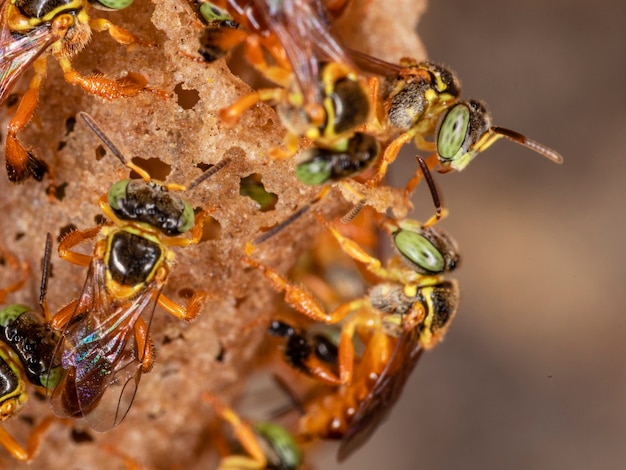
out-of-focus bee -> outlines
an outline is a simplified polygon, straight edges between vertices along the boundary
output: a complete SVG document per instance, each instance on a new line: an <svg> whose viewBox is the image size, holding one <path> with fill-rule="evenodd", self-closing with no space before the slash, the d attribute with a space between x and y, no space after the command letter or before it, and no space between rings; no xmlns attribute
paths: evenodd
<svg viewBox="0 0 626 470"><path fill-rule="evenodd" d="M48 280L51 239L48 235L44 260L40 296L40 306L45 317L32 311L30 307L18 304L9 305L0 310L0 381L2 388L0 395L0 420L4 421L18 414L28 399L27 383L45 393L45 389L55 385L59 377L59 367L51 367L57 335L49 326L50 317L45 301ZM0 443L16 460L29 461L36 455L41 441L54 419L50 416L40 421L31 431L26 448L23 447L0 425ZM20 268L22 275L18 282L0 290L0 299L4 300L6 295L21 288L27 276L28 268L24 264ZM17 260L7 250L2 250L3 259L14 267L18 265Z"/></svg>
<svg viewBox="0 0 626 470"><path fill-rule="evenodd" d="M427 161L430 168L443 172L464 169L477 154L485 150L501 137L505 137L534 151L557 163L562 163L562 156L555 151L514 131L492 126L492 119L483 103L473 100L459 102L460 86L455 73L445 67L428 62L420 62L407 58L402 59L399 64L392 64L356 51L351 51L352 56L361 69L385 77L381 85L377 76L370 78L371 95L376 97L374 117L368 124L367 130L387 142L376 175L370 181L371 185L379 181L385 176L388 165L394 161L403 145L413 140L419 149L435 153ZM434 141L427 140L434 137Z"/></svg>
<svg viewBox="0 0 626 470"><path fill-rule="evenodd" d="M0 15L0 105L5 101L19 78L32 65L35 74L15 113L8 126L5 151L8 176L12 182L22 182L31 176L40 181L47 170L47 165L19 142L17 135L28 123L34 114L38 101L40 89L46 75L48 58L51 54L60 64L66 81L79 86L89 93L111 100L122 97L131 97L147 90L161 94L164 92L147 88L144 79L136 75L118 80L106 78L100 74L82 75L74 69L71 63L72 57L86 47L93 31L108 31L112 38L122 44L142 43L131 32L116 26L106 19L91 19L87 13L88 5L103 9L118 10L129 6L133 0L98 0L91 2L84 0L3 0Z"/></svg>
<svg viewBox="0 0 626 470"><path fill-rule="evenodd" d="M242 469L259 470L271 469L282 470L295 470L301 468L303 457L300 449L296 441L289 431L279 424L268 422L259 422L251 424L241 419L234 410L211 394L203 393L202 399L213 406L219 418L230 425L238 442L248 455L228 455L220 459L218 470L238 470Z"/></svg>
<svg viewBox="0 0 626 470"><path fill-rule="evenodd" d="M227 125L233 125L245 111L261 101L269 102L275 106L282 123L287 128L286 149L271 149L271 158L283 158L294 155L298 149L299 137L309 139L314 146L302 156L297 172L298 178L306 184L319 184L340 179L360 173L375 162L380 150L377 140L371 136L355 130L365 124L369 116L369 100L365 84L359 77L351 59L333 35L324 5L319 0L268 2L264 0L225 0L202 4L200 11L210 25L203 40L205 53L218 57L234 44L245 40L245 54L249 62L267 78L277 84L278 88L259 89L219 112L221 118ZM227 18L232 18L242 29L234 28ZM265 60L268 52L274 62L270 64Z"/></svg>
<svg viewBox="0 0 626 470"><path fill-rule="evenodd" d="M457 281L444 279L444 275L457 268L460 258L456 244L447 234L433 227L439 217L435 216L425 224L410 220L383 219L380 224L391 236L396 254L384 268L379 259L364 250L356 243L342 234L319 215L318 220L325 225L347 255L360 263L379 280L367 295L347 301L327 312L308 291L294 285L280 273L251 257L252 245L248 245L245 263L259 270L276 290L284 293L287 303L312 320L328 324L343 322L337 352L337 372L333 375L332 354L318 353L319 341L297 329L277 326L272 334L286 337L291 347L285 349L288 363L327 384L339 384L339 389L331 389L305 404L305 414L300 420L299 435L308 439L320 438L341 439L339 458L344 459L364 442L386 417L399 396L422 351L433 348L443 337L458 309L459 293ZM361 355L355 352L354 337L359 339L363 346ZM436 201L438 212L445 212Z"/></svg>
<svg viewBox="0 0 626 470"><path fill-rule="evenodd" d="M202 211L195 215L190 203L172 192L192 188L228 164L227 159L215 165L187 187L153 181L146 171L127 161L87 114L81 113L82 118L122 162L141 176L141 180L126 179L115 183L99 201L100 209L111 222L88 230L71 232L64 237L58 248L60 257L72 263L90 267L81 295L55 315L51 325L62 334L54 356L64 369L61 379L50 395L51 406L57 415L65 417L85 417L94 430L105 431L119 424L126 415L132 403L142 373L149 371L153 364L153 352L148 330L157 303L168 312L183 320L191 320L198 314L208 294L204 292L194 292L186 308L161 294L174 264L174 254L170 247L191 245L200 242L206 212ZM71 251L80 242L95 239L95 247L91 256ZM190 237L178 237L188 232Z"/></svg>

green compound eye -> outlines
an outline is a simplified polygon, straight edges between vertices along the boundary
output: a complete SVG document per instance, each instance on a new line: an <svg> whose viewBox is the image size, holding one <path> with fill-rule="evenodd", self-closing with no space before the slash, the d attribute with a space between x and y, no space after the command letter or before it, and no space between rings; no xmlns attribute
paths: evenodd
<svg viewBox="0 0 626 470"><path fill-rule="evenodd" d="M295 173L298 180L303 183L309 185L317 185L325 183L332 176L332 165L328 162L322 159L315 159L301 163L296 166Z"/></svg>
<svg viewBox="0 0 626 470"><path fill-rule="evenodd" d="M18 318L22 314L30 311L31 309L29 307L19 304L14 304L6 307L0 310L0 325L4 326Z"/></svg>
<svg viewBox="0 0 626 470"><path fill-rule="evenodd" d="M418 268L420 272L427 274L435 274L442 273L445 268L445 261L443 256L439 250L427 239L421 234L408 230L399 230L394 238L395 245L402 256L403 256Z"/></svg>
<svg viewBox="0 0 626 470"><path fill-rule="evenodd" d="M224 10L207 2L203 2L199 7L199 11L202 17L210 24L214 22L225 21L232 21L232 17Z"/></svg>
<svg viewBox="0 0 626 470"><path fill-rule="evenodd" d="M262 422L256 424L254 427L255 432L264 438L274 451L278 461L276 462L269 462L276 466L272 468L296 469L302 464L302 454L296 442L289 432L281 426L270 422Z"/></svg>
<svg viewBox="0 0 626 470"><path fill-rule="evenodd" d="M119 200L126 199L127 193L127 187L130 181L129 179L125 179L117 182L113 184L109 190L108 195L107 201L110 207L115 210L120 210Z"/></svg>
<svg viewBox="0 0 626 470"><path fill-rule="evenodd" d="M469 130L470 112L469 108L463 103L459 103L451 108L446 115L443 120L438 133L437 144L437 150L440 157L445 160L449 161L453 161L466 151L464 147Z"/></svg>
<svg viewBox="0 0 626 470"><path fill-rule="evenodd" d="M195 215L192 206L186 201L184 201L184 208L182 213L180 219L178 230L181 233L187 232L194 225Z"/></svg>
<svg viewBox="0 0 626 470"><path fill-rule="evenodd" d="M133 0L97 0L91 3L96 7L101 6L107 9L114 10L119 10L124 9L130 6L133 2Z"/></svg>

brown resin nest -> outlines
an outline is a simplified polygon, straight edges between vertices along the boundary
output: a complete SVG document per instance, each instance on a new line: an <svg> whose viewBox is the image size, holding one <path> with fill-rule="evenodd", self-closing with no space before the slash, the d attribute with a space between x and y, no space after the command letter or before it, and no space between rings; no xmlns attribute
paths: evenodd
<svg viewBox="0 0 626 470"><path fill-rule="evenodd" d="M56 240L67 228L92 228L101 218L97 200L114 182L129 173L109 152L103 157L98 152L101 142L76 115L80 111L88 112L126 156L149 168L155 178L183 184L195 179L207 166L229 156L233 163L186 195L194 207L211 208L214 221L209 224L204 241L192 247L175 248L176 263L164 293L182 304L190 290L209 290L213 296L195 321L185 324L157 307L150 330L158 353L154 369L142 378L133 407L122 425L105 434L94 433L81 419L71 426L55 425L45 439L33 464L38 468L89 469L122 468L124 464L102 450L102 443L113 444L148 468L210 468L212 409L198 399L202 391L211 391L230 403L241 393L265 330L276 295L260 275L245 269L241 261L244 246L263 231L281 221L314 198L320 189L301 185L294 176L294 160L268 161L267 150L283 143L284 130L271 107L262 104L244 115L238 124L228 129L217 117L218 110L251 91L247 85L231 73L224 59L211 64L196 60L201 24L188 4L180 0L138 0L129 9L112 13L89 10L92 17L105 17L155 45L151 47L119 45L105 33L98 33L73 63L81 73L101 72L109 77L123 77L128 71L142 74L151 86L171 93L167 100L149 92L130 99L107 102L66 83L55 60L49 60L49 71L33 121L19 137L49 164L51 172L42 182L29 181L21 186L10 185L5 177L0 177L3 246L29 265L32 274L26 287L6 300L36 306L45 235L49 231ZM414 31L426 1L355 0L335 26L344 43L384 58L396 60L405 55L424 60L424 51ZM310 213L258 248L254 256L286 272L322 228ZM56 243L47 301L54 311L79 296L88 269L58 259ZM23 444L33 423L50 413L47 403L33 392L19 417L2 424ZM259 175L266 190L279 196L274 209L262 213L252 199L240 195L241 179L252 174ZM337 190L317 206L330 219L351 207ZM393 193L383 189L369 193L370 203L382 211L391 204ZM0 112L2 135L17 106L9 101ZM0 451L3 462L10 467L19 467L6 452ZM30 71L14 90L19 94L27 88ZM15 274L3 267L3 286ZM57 195L50 197L47 190L54 183ZM84 252L89 253L93 245L85 244Z"/></svg>

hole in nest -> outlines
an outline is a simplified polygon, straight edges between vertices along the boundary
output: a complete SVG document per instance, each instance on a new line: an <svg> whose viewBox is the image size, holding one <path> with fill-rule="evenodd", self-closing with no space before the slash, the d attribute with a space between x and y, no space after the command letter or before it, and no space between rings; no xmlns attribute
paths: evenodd
<svg viewBox="0 0 626 470"><path fill-rule="evenodd" d="M72 440L77 444L94 442L94 439L88 432L84 431L80 431L74 428L72 428L71 437Z"/></svg>
<svg viewBox="0 0 626 470"><path fill-rule="evenodd" d="M57 147L57 151L60 151L68 144L64 141L60 141Z"/></svg>
<svg viewBox="0 0 626 470"><path fill-rule="evenodd" d="M48 195L52 195L54 197L59 201L61 201L65 198L66 194L66 189L69 183L65 182L59 185L51 185L46 188L46 192Z"/></svg>
<svg viewBox="0 0 626 470"><path fill-rule="evenodd" d="M19 102L20 96L18 93L12 93L7 97L6 104L7 108L13 107L14 106Z"/></svg>
<svg viewBox="0 0 626 470"><path fill-rule="evenodd" d="M25 232L17 232L15 235L15 240L18 241L24 237L26 235Z"/></svg>
<svg viewBox="0 0 626 470"><path fill-rule="evenodd" d="M155 157L145 159L138 157L133 157L132 162L149 173L151 178L162 181L166 181L165 180L171 171L171 166L163 162L159 159ZM130 177L132 179L137 179L142 178L135 172L131 170Z"/></svg>
<svg viewBox="0 0 626 470"><path fill-rule="evenodd" d="M206 216L204 223L202 236L200 242L219 239L221 236L221 225L217 220L210 216Z"/></svg>
<svg viewBox="0 0 626 470"><path fill-rule="evenodd" d="M65 125L66 129L66 136L73 132L76 124L76 120L75 116L71 116L66 119Z"/></svg>
<svg viewBox="0 0 626 470"><path fill-rule="evenodd" d="M214 165L211 164L201 163L197 163L195 166L201 170L203 172L207 171L209 169Z"/></svg>
<svg viewBox="0 0 626 470"><path fill-rule="evenodd" d="M220 349L217 355L216 354L215 360L216 362L223 363L225 359L227 350L225 349L223 344L220 341Z"/></svg>
<svg viewBox="0 0 626 470"><path fill-rule="evenodd" d="M106 216L105 218L102 214L98 214L94 216L94 221L96 224L97 225L103 225L108 222L107 221Z"/></svg>
<svg viewBox="0 0 626 470"><path fill-rule="evenodd" d="M199 92L194 89L187 90L182 88L182 83L180 83L175 86L174 91L177 96L177 102L180 107L184 109L192 109L198 102L200 98Z"/></svg>
<svg viewBox="0 0 626 470"><path fill-rule="evenodd" d="M241 196L247 196L258 204L258 208L260 212L265 212L274 210L279 197L275 193L271 193L265 190L260 174L254 173L240 179L240 188L239 192Z"/></svg>
<svg viewBox="0 0 626 470"><path fill-rule="evenodd" d="M95 152L95 157L97 161L100 161L106 154L106 150L102 144L100 144L96 147Z"/></svg>
<svg viewBox="0 0 626 470"><path fill-rule="evenodd" d="M176 340L184 340L184 337L182 333L179 333L177 336L173 337L166 335L164 335L162 342L163 346L164 345L168 344Z"/></svg>
<svg viewBox="0 0 626 470"><path fill-rule="evenodd" d="M59 232L59 236L57 238L57 242L59 242L69 233L73 231L77 230L77 226L72 223L70 223L60 228Z"/></svg>
<svg viewBox="0 0 626 470"><path fill-rule="evenodd" d="M182 298L186 299L190 299L194 294L195 292L193 289L189 288L183 288L178 291L178 295Z"/></svg>

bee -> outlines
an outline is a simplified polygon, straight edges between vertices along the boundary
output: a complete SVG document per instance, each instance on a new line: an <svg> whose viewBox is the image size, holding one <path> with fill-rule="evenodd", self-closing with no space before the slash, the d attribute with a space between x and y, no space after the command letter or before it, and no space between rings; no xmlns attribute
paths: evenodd
<svg viewBox="0 0 626 470"><path fill-rule="evenodd" d="M386 142L376 174L369 182L373 184L382 180L388 167L395 159L402 146L413 140L419 149L435 153L427 160L429 168L442 172L463 170L476 155L490 147L496 140L505 137L534 151L556 163L562 163L562 155L550 148L509 129L492 126L492 118L484 104L475 100L459 101L461 92L460 83L455 73L446 67L429 62L419 62L409 58L402 58L399 64L393 64L356 51L349 51L355 61L362 69L384 77L382 84L377 76L370 77L371 96L375 98L373 118L368 124L367 130ZM436 140L428 141L433 135Z"/></svg>
<svg viewBox="0 0 626 470"><path fill-rule="evenodd" d="M28 306L17 304L10 305L0 309L0 381L2 388L0 395L0 420L4 421L18 414L28 399L27 383L42 391L55 385L59 377L59 367L52 362L57 335L50 327L50 314L45 302L49 269L49 263L51 248L51 238L48 234L44 259L40 292L40 305L43 315L36 313ZM49 416L40 421L31 431L26 448L23 447L0 425L0 444L16 459L22 461L31 461L37 453L41 441L56 418ZM3 302L6 295L21 288L26 280L28 269L26 265L21 265L22 276L19 281L1 290L0 297ZM18 264L16 259L9 253L3 250L4 259L14 266Z"/></svg>
<svg viewBox="0 0 626 470"><path fill-rule="evenodd" d="M251 257L253 247L249 245L244 262L260 271L275 289L284 293L286 302L309 319L326 324L342 323L336 356L337 362L334 374L332 349L311 335L277 324L272 334L287 338L288 345L285 349L287 361L298 369L326 384L337 385L305 403L305 411L299 422L298 436L304 439L340 439L339 460L343 460L364 443L388 414L400 395L423 350L430 350L441 341L458 309L459 289L456 280L447 280L444 276L457 268L460 261L458 247L450 236L435 226L436 222L448 213L436 197L438 213L423 225L416 220L383 218L380 226L391 236L396 254L385 267L380 260L366 252L359 244L348 238L318 214L318 219L330 232L347 255L364 266L378 280L366 295L344 302L328 313L308 291L294 285L280 273ZM355 337L363 344L362 352L357 356L354 343ZM321 344L328 353L317 352Z"/></svg>
<svg viewBox="0 0 626 470"><path fill-rule="evenodd" d="M248 455L230 455L222 457L218 465L218 470L237 470L241 469L260 470L270 469L283 470L296 470L301 468L303 459L301 450L296 441L289 431L279 424L264 421L253 424L247 422L240 418L235 411L216 397L208 393L202 393L202 400L212 405L220 419L232 427L235 437Z"/></svg>
<svg viewBox="0 0 626 470"><path fill-rule="evenodd" d="M206 30L203 49L204 53L217 58L236 43L245 41L245 55L250 64L279 87L259 89L220 111L220 118L228 125L234 125L243 113L261 101L273 104L283 124L288 130L285 149L271 149L269 157L277 159L290 157L297 152L300 136L312 141L315 149L303 155L297 176L303 183L312 184L339 179L361 172L375 161L380 149L375 138L355 131L367 122L370 108L368 92L349 56L333 34L324 4L317 0L298 1L290 0L274 3L263 0L224 0L201 4L200 13L211 26ZM267 53L274 60L272 65L266 61ZM228 22L229 16L240 28Z"/></svg>
<svg viewBox="0 0 626 470"><path fill-rule="evenodd" d="M34 114L38 101L40 89L46 75L48 58L52 55L59 63L63 71L65 80L71 84L79 86L89 93L111 100L117 98L135 96L145 91L150 91L160 94L164 92L146 87L142 81L132 76L114 81L99 74L84 76L74 69L71 62L72 57L86 47L93 31L107 31L117 42L127 45L135 43L147 45L134 36L131 32L116 26L106 19L91 19L88 13L88 5L103 9L117 10L129 7L133 0L97 0L90 2L83 0L3 0L0 16L0 105L6 100L17 81L31 65L34 71L29 87L20 102L17 111L9 123L5 147L6 165L9 180L16 183L23 182L31 176L38 180L42 179L47 170L47 165L21 144L17 136L26 126Z"/></svg>
<svg viewBox="0 0 626 470"><path fill-rule="evenodd" d="M170 247L196 244L201 240L206 211L195 214L189 202L173 193L192 188L228 164L227 158L213 166L187 187L152 181L147 172L128 161L98 127L89 115L80 112L81 117L122 163L139 174L142 179L117 181L99 201L99 206L110 222L87 230L70 232L60 242L58 251L61 258L72 263L90 267L80 296L57 313L52 322L52 327L61 333L54 357L61 364L63 372L58 384L50 391L50 403L55 413L62 417L84 417L95 431L105 431L118 425L127 414L133 401L141 375L152 368L154 351L148 333L152 315L157 304L178 318L190 320L197 316L208 296L207 292L194 292L185 308L161 294L174 264L174 254ZM72 251L81 241L95 239L95 247L91 256ZM179 237L188 232L189 237Z"/></svg>

